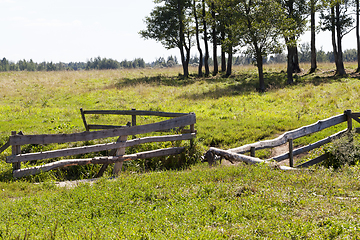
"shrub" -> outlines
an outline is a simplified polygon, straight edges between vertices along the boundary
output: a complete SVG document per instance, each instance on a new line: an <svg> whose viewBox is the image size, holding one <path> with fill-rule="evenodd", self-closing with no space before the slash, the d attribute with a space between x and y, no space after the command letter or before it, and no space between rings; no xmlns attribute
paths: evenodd
<svg viewBox="0 0 360 240"><path fill-rule="evenodd" d="M332 167L336 169L340 168L345 165L357 165L360 161L360 144L359 140L356 140L354 136L355 132L349 132L344 137L334 140L326 149L325 147L325 152L329 155L328 159L321 163L326 167Z"/></svg>

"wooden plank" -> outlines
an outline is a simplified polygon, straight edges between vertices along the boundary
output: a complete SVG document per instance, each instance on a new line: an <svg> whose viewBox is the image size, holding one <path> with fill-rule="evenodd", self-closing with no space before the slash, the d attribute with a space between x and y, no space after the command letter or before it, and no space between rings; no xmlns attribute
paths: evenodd
<svg viewBox="0 0 360 240"><path fill-rule="evenodd" d="M83 112L85 113L83 114L104 114L123 115L141 115L150 116L169 117L177 117L187 115L190 113L180 113L162 112L152 111L132 110L87 110Z"/></svg>
<svg viewBox="0 0 360 240"><path fill-rule="evenodd" d="M220 156L228 160L232 161L243 162L251 164L265 163L270 165L271 162L266 160L264 160L257 158L240 154L235 153L220 149L211 147L209 150L209 152L211 152L216 155ZM297 170L294 168L284 166L280 166L274 165L275 168L278 168L284 170Z"/></svg>
<svg viewBox="0 0 360 240"><path fill-rule="evenodd" d="M250 147L254 147L258 150L261 149L270 148L282 145L286 143L290 139L296 139L322 130L341 123L347 121L346 114L342 114L323 120L321 120L313 124L306 126L287 132L286 132L275 139L262 141L250 144L245 145L237 148L227 150L234 153L244 153L250 151Z"/></svg>
<svg viewBox="0 0 360 240"><path fill-rule="evenodd" d="M326 153L316 158L301 164L295 167L298 168L303 168L311 166L321 162L325 160L329 157L328 153Z"/></svg>
<svg viewBox="0 0 360 240"><path fill-rule="evenodd" d="M9 146L10 148L10 142L9 141L5 143L0 149L0 153L1 153L7 149Z"/></svg>
<svg viewBox="0 0 360 240"><path fill-rule="evenodd" d="M157 157L171 155L175 155L180 153L184 151L185 147L178 147L172 148L160 149L128 155L119 156L101 157L92 158L84 159L75 159L63 160L30 168L20 169L13 172L15 178L20 178L26 176L32 175L60 168L71 166L79 165L98 164L109 164L121 161L126 161L138 159L141 159Z"/></svg>
<svg viewBox="0 0 360 240"><path fill-rule="evenodd" d="M99 125L89 124L88 127L89 130L93 130L97 129L98 130L103 129L101 130L108 129L123 128L128 127L125 125L121 126L117 125Z"/></svg>
<svg viewBox="0 0 360 240"><path fill-rule="evenodd" d="M192 139L196 137L196 132L191 134L170 135L164 136L158 136L139 138L131 140L125 142L114 142L110 143L79 147L71 148L42 152L8 156L6 159L6 163L20 162L24 162L28 161L45 159L52 158L62 157L76 155L109 150L113 149L117 149L123 147L130 147L135 146L141 144L155 142L160 142L175 141L188 140Z"/></svg>
<svg viewBox="0 0 360 240"><path fill-rule="evenodd" d="M351 118L352 118L359 123L360 123L360 121L359 117L354 114L350 114Z"/></svg>
<svg viewBox="0 0 360 240"><path fill-rule="evenodd" d="M300 148L293 150L293 156L300 155L298 154L304 153L319 147L325 144L329 143L333 140L340 137L345 133L347 132L347 129L344 130L339 132L328 137L323 139L316 142ZM289 158L289 153L286 153L281 155L272 158L271 160L274 160L278 162L282 161Z"/></svg>
<svg viewBox="0 0 360 240"><path fill-rule="evenodd" d="M151 132L164 130L194 124L196 123L196 118L195 114L189 114L187 115L163 121L157 123L135 126L127 128L114 129L108 130L88 132L87 131L79 133L67 134L48 134L40 135L10 136L10 145L37 144L63 143L67 142L88 141L96 139L104 138L121 136L126 135L134 135L147 133Z"/></svg>

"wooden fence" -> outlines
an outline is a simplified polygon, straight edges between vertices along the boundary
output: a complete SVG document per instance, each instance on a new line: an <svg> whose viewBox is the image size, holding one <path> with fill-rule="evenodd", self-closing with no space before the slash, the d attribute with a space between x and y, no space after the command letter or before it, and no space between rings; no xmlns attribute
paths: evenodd
<svg viewBox="0 0 360 240"><path fill-rule="evenodd" d="M179 154L185 149L182 147L175 147L144 152L129 155L125 155L125 148L145 143L188 140L190 141L196 137L196 132L194 126L196 122L196 117L194 113L173 113L131 110L129 111L110 111L101 110L85 111L81 109L81 114L86 130L85 132L66 134L55 134L25 135L21 132L12 132L8 142L0 148L0 153L11 146L13 155L6 157L6 163L13 163L13 174L14 178L18 178L56 169L69 166L92 164L103 164L97 176L101 176L108 164L115 163L114 170L114 175L118 174L124 161L157 157L162 156ZM112 137L118 137L116 142L48 151L44 152L28 153L21 154L21 146L28 144L43 144L62 143L84 141L88 141L98 139L109 138ZM132 115L132 124L128 124L123 126L96 125L89 125L86 121L85 114L107 114L128 115ZM84 159L70 159L58 161L30 168L21 168L21 163L29 161L62 157L104 151L111 150L109 156ZM173 119L143 125L136 125L136 116L141 115L168 117ZM154 132L165 131L170 130L176 130L178 134L173 135L153 136L149 137L135 138L128 140L126 136L132 136ZM92 129L104 129L99 131L89 131ZM184 128L189 125L189 129Z"/></svg>
<svg viewBox="0 0 360 240"><path fill-rule="evenodd" d="M293 163L294 156L307 152L330 142L335 139L340 137L345 133L352 130L352 119L359 123L360 123L360 113L352 113L351 110L346 110L344 113L324 120L321 120L316 123L293 130L285 133L275 139L262 141L246 145L236 148L225 150L214 148L210 148L208 152L204 155L210 166L215 162L215 156L219 156L230 161L243 161L249 163L258 163L262 162L269 163L273 161L279 162L284 160L289 159L290 168L281 166L279 168L289 169L294 167L294 161ZM346 122L347 122L347 128L326 138L311 144L295 149L293 147L293 140L310 134L315 133L327 128L340 124ZM263 160L255 157L255 151L261 149L272 148L283 145L288 142L289 144L289 152L266 160ZM318 157L295 167L295 168L301 168L308 167L321 162L327 159L328 155L325 154ZM360 127L355 130L358 134L360 131ZM245 155L243 154L249 152L250 152L250 156Z"/></svg>

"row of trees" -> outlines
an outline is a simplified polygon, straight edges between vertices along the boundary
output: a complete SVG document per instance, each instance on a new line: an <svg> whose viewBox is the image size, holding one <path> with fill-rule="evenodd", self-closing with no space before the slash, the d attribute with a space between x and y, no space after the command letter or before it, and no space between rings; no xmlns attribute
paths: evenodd
<svg viewBox="0 0 360 240"><path fill-rule="evenodd" d="M0 71L25 71L23 70L32 71L51 71L74 70L109 69L132 68L146 68L146 63L142 58L138 58L131 61L124 60L120 62L112 59L103 58L97 57L98 58L91 59L86 62L74 62L66 63L58 62L60 63L46 62L36 63L31 59L28 61L24 59L17 62L12 62L4 58L0 61Z"/></svg>
<svg viewBox="0 0 360 240"><path fill-rule="evenodd" d="M341 75L345 74L343 63L342 38L354 28L354 20L352 16L356 16L357 39L359 43L359 0L154 0L158 5L153 9L149 16L145 18L146 29L139 32L144 39L154 39L162 43L166 49L176 48L180 50L181 61L185 78L189 75L188 68L190 60L190 51L192 46L196 45L200 60L198 73L201 77L203 73L203 62L205 69L205 76L209 76L209 42L213 47L213 76L219 72L217 58L218 45L221 47L221 70L229 76L232 70L233 54L240 51L254 59L258 69L260 90L264 92L263 61L271 54L280 54L285 48L287 53L287 80L289 84L293 83L293 73L299 71L299 62L298 39L306 31L308 19L310 17L311 41L310 47L311 73L317 69L315 41L317 27L324 31L329 30L332 34L333 53L337 74ZM320 13L321 24L316 27L315 16L316 12Z"/></svg>

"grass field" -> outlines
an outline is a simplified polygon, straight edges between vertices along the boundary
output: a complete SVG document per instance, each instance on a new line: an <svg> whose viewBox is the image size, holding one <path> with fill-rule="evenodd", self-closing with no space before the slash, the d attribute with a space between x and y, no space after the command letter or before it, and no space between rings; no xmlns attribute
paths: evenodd
<svg viewBox="0 0 360 240"><path fill-rule="evenodd" d="M109 174L93 185L84 184L71 189L58 188L53 181L77 178L91 178L99 166L54 171L16 181L11 178L11 165L5 163L5 157L11 154L11 148L0 155L0 225L0 239L194 239L298 239L302 238L319 239L356 239L360 237L359 167L346 167L337 171L321 168L298 172L282 172L262 166L249 166L240 164L236 167L219 166L211 169L200 163L183 171L158 171L143 173L140 161L131 167L120 177L114 180L107 180ZM257 83L256 67L235 67L233 76L229 78L215 77L182 79L179 68L101 71L57 72L0 72L0 145L5 142L12 131L22 131L27 134L66 133L85 131L79 109L112 109L127 110L131 109L173 112L195 112L197 119L196 128L198 132L196 143L197 158L211 146L227 149L265 139L271 139L284 132L342 113L348 108L357 113L360 109L358 98L360 89L359 76L353 72L356 65L348 62L345 66L349 75L343 78L333 77L333 64L323 64L315 74L303 73L295 77L295 84L287 87L285 65L265 65L265 74L267 89L265 93L256 93ZM308 144L346 128L345 124L294 141L296 146ZM88 122L106 124L125 124L130 118L92 116ZM26 151L53 149L62 146L23 146ZM158 118L138 118L138 124L156 122ZM271 153L263 150L256 156L265 157ZM302 65L302 69L309 69L308 65Z"/></svg>

